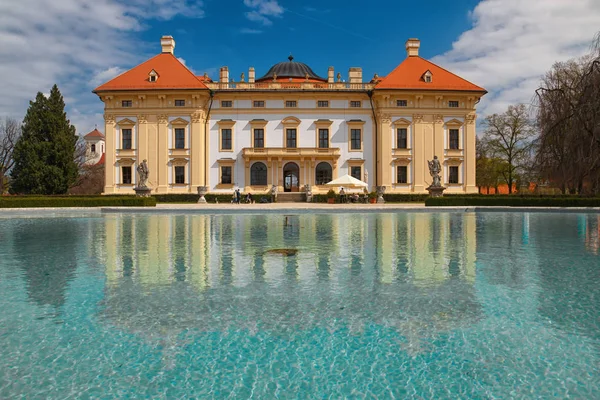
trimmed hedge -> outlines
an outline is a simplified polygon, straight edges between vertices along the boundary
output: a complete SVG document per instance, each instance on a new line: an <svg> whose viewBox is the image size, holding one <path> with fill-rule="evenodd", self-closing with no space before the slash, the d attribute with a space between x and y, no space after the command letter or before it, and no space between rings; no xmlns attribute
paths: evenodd
<svg viewBox="0 0 600 400"><path fill-rule="evenodd" d="M55 207L59 208L78 207L104 207L135 206L154 207L156 204L156 199L149 197L126 196L122 195L120 196L10 196L0 197L0 208L40 208Z"/></svg>
<svg viewBox="0 0 600 400"><path fill-rule="evenodd" d="M425 202L429 195L427 194L385 194L383 195L385 202L396 203L408 203L417 202L421 203Z"/></svg>
<svg viewBox="0 0 600 400"><path fill-rule="evenodd" d="M521 207L600 207L600 197L567 197L563 196L529 197L509 195L485 196L447 196L435 198L428 198L425 202L425 206L498 206Z"/></svg>
<svg viewBox="0 0 600 400"><path fill-rule="evenodd" d="M200 196L197 194L156 194L151 197L155 198L157 203L197 203Z"/></svg>

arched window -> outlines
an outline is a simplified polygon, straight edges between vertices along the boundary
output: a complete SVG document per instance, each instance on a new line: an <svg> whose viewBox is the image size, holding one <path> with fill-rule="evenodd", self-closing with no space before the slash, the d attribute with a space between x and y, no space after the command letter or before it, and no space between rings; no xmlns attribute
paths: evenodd
<svg viewBox="0 0 600 400"><path fill-rule="evenodd" d="M316 185L322 185L327 183L332 180L332 168L330 164L325 162L320 162L316 167L315 174L316 172L315 181Z"/></svg>
<svg viewBox="0 0 600 400"><path fill-rule="evenodd" d="M250 185L260 185L264 186L267 185L267 168L265 164L261 162L257 162L252 165L250 173Z"/></svg>
<svg viewBox="0 0 600 400"><path fill-rule="evenodd" d="M92 144L91 147L91 152L94 153L96 152L96 148L95 144Z"/></svg>

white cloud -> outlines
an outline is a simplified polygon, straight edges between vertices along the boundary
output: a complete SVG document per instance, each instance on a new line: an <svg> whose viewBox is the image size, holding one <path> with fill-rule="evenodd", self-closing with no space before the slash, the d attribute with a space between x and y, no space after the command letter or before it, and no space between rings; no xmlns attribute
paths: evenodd
<svg viewBox="0 0 600 400"><path fill-rule="evenodd" d="M176 16L203 17L202 2L186 0L131 0L126 3L116 0L63 0L57 1L35 0L0 1L0 88L0 116L9 115L19 119L24 116L29 100L34 99L37 91L48 92L53 84L57 83L66 100L68 116L76 125L78 132L87 132L96 124L103 127L102 114L102 104L90 90L141 61L146 51L157 53L159 49L158 38L153 46L134 40L133 34L144 29L150 19L168 20Z"/></svg>
<svg viewBox="0 0 600 400"><path fill-rule="evenodd" d="M123 68L116 66L112 66L97 72L90 81L90 85L96 87L108 81L122 73L124 70Z"/></svg>
<svg viewBox="0 0 600 400"><path fill-rule="evenodd" d="M247 19L254 22L258 22L266 26L272 25L271 17L280 17L284 13L284 9L279 5L277 0L244 0L244 4L254 10L245 13Z"/></svg>
<svg viewBox="0 0 600 400"><path fill-rule="evenodd" d="M505 111L508 105L521 102L529 103L532 99L541 77L556 62L583 55L587 52L596 32L600 29L600 2L596 0L484 0L479 3L472 12L473 27L464 33L454 42L451 50L434 58L433 61L468 80L485 88L489 91L480 104L479 109L482 115Z"/></svg>
<svg viewBox="0 0 600 400"><path fill-rule="evenodd" d="M240 33L245 34L260 34L264 31L258 29L246 28L241 28L240 31Z"/></svg>

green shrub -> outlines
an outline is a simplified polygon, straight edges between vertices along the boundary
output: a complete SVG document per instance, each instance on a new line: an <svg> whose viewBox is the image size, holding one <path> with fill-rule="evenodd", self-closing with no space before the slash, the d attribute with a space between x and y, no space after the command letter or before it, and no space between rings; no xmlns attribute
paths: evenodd
<svg viewBox="0 0 600 400"><path fill-rule="evenodd" d="M6 196L0 197L0 208L23 208L54 207L58 208L67 207L106 207L135 206L154 207L156 204L156 199L149 197L145 198L141 197L120 195L122 196Z"/></svg>
<svg viewBox="0 0 600 400"><path fill-rule="evenodd" d="M188 194L158 194L151 196L156 199L157 203L197 203L200 196L197 194Z"/></svg>
<svg viewBox="0 0 600 400"><path fill-rule="evenodd" d="M425 202L425 206L490 206L531 207L600 207L600 198L596 197L581 197L547 196L531 197L508 195L486 196L447 196L436 198L428 198Z"/></svg>
<svg viewBox="0 0 600 400"><path fill-rule="evenodd" d="M385 194L383 195L385 202L396 203L424 202L430 196L427 194L395 194L389 193L391 194ZM377 198L376 194L374 198Z"/></svg>

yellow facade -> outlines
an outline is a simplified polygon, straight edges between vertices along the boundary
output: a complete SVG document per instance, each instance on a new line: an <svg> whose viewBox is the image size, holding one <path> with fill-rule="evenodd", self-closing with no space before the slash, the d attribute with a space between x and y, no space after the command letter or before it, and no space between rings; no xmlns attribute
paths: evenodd
<svg viewBox="0 0 600 400"><path fill-rule="evenodd" d="M95 90L105 105L106 165L105 194L132 194L137 179L135 167L146 159L150 170L148 185L154 193L196 193L199 187L207 187L209 192L230 192L237 188L255 193L268 193L274 185L280 191L300 191L309 184L314 194L325 192L328 188L320 184L316 169L319 164L331 169L331 179L353 172L362 180L368 180L369 191L384 185L386 193L424 193L432 182L426 162L436 155L442 164L442 180L449 193L476 193L475 170L476 104L485 91L389 87L380 90L377 79L363 83L361 68L350 68L348 82L334 80L331 67L326 81L292 80L255 81L253 67L248 74L248 80L232 81L225 66L217 82L204 79L205 88L185 89L151 88ZM408 57L418 58L418 41L411 39L407 44ZM266 165L266 179L255 177L252 171L255 163ZM149 70L149 79L162 79L167 71ZM436 82L436 73L424 72L423 80ZM163 37L163 52L173 52L174 44L166 45ZM256 134L264 134L263 146L257 147ZM286 182L290 172L285 170L288 165L295 166L291 180ZM298 135L291 148L288 136ZM351 138L352 134L361 135L354 143ZM320 140L320 135L326 138L326 148ZM399 139L403 131L406 139Z"/></svg>

